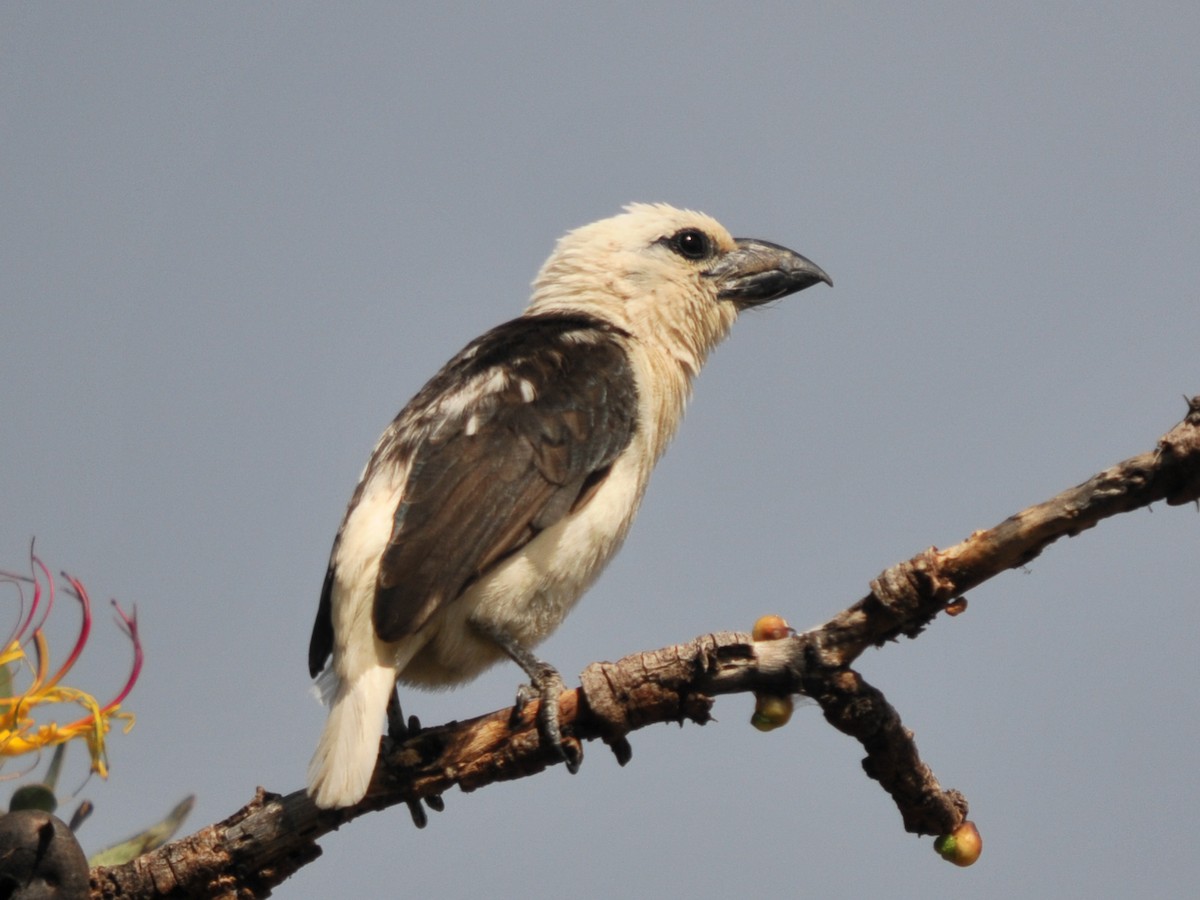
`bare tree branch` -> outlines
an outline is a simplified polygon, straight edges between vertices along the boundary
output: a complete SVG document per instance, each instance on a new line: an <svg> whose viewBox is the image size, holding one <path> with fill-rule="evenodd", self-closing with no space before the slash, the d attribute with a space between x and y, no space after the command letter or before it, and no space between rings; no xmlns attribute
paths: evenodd
<svg viewBox="0 0 1200 900"><path fill-rule="evenodd" d="M863 769L892 795L910 833L950 833L966 817L967 803L960 793L942 789L885 696L848 667L865 649L903 636L914 637L967 591L1003 571L1028 563L1059 537L1077 535L1103 519L1164 500L1172 506L1200 500L1200 396L1190 400L1187 416L1149 451L1103 471L1087 481L942 551L934 547L883 572L871 585L871 593L818 628L779 640L757 642L745 633L713 633L682 644L589 666L581 675L581 687L560 695L559 714L573 741L603 740L623 763L629 759L628 733L655 722L708 722L714 696L727 693L804 694L817 700L830 724L859 740L866 751ZM149 898L153 897L260 898L321 853L317 839L364 813L440 794L456 785L465 791L538 773L560 758L539 746L535 703L515 714L507 709L466 721L425 729L397 747L385 738L371 790L360 804L344 810L318 811L301 790L284 796L260 790L251 802L231 817L122 866L91 871L92 898Z"/></svg>

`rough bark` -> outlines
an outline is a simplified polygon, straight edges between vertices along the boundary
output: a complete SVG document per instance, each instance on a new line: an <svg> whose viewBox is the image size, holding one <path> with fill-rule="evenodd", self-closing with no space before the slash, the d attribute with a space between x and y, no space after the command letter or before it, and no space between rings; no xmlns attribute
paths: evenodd
<svg viewBox="0 0 1200 900"><path fill-rule="evenodd" d="M755 642L748 633L713 633L679 645L591 665L581 674L581 687L559 696L559 716L572 741L604 740L622 762L629 758L628 734L655 722L707 722L715 695L748 691L770 694L802 693L816 700L830 724L859 740L866 752L863 769L892 795L908 832L939 835L951 831L966 818L967 802L957 791L943 789L919 755L911 735L882 693L849 667L864 650L904 636L915 637L938 613L958 611L963 593L1005 570L1026 564L1060 537L1076 535L1108 517L1162 501L1172 505L1200 501L1200 397L1195 397L1184 420L1160 439L1154 449L1125 461L948 549L931 548L885 571L871 583L870 593L816 629L777 640ZM119 867L94 869L90 875L93 898L260 898L320 854L319 837L361 815L390 806L435 797L456 785L464 791L535 774L560 759L539 745L535 703L515 715L506 709L466 721L425 729L397 747L385 738L371 790L360 804L344 810L318 811L301 790L283 796L263 790L231 817Z"/></svg>

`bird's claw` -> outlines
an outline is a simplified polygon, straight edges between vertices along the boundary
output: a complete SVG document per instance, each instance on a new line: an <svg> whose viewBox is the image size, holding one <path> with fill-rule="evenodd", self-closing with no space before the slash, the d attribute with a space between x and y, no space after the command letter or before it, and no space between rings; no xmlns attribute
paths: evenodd
<svg viewBox="0 0 1200 900"><path fill-rule="evenodd" d="M558 713L558 698L565 689L565 684L560 674L550 665L542 663L531 676L533 684L521 684L518 689L511 719L514 724L520 720L524 707L534 700L540 701L537 716L537 725L540 738L544 744L552 748L563 761L568 771L573 775L578 772L582 759L581 748L576 740L564 740Z"/></svg>
<svg viewBox="0 0 1200 900"><path fill-rule="evenodd" d="M387 705L387 735L395 744L399 745L416 736L422 729L418 716L412 715L405 719L400 705L398 692L394 691ZM429 822L421 799L406 800L414 825L419 829L424 829ZM440 812L444 810L444 800L440 794L424 797L424 803L431 811Z"/></svg>
<svg viewBox="0 0 1200 900"><path fill-rule="evenodd" d="M518 686L515 699L510 718L510 726L514 727L519 726L525 706L534 701L540 699L540 693L531 685L526 683Z"/></svg>
<svg viewBox="0 0 1200 900"><path fill-rule="evenodd" d="M535 698L540 701L537 717L539 737L544 744L554 750L572 774L577 773L582 757L582 748L576 739L564 742L558 712L558 701L565 688L562 677L554 667L534 656L532 652L503 630L484 622L472 622L473 626L480 635L498 645L529 676L530 684L519 686L510 722L513 727L520 722L525 706Z"/></svg>

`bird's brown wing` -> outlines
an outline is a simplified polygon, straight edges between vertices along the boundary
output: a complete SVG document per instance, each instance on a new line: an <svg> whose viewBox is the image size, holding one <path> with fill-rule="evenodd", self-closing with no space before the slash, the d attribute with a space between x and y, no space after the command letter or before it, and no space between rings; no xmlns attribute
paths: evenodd
<svg viewBox="0 0 1200 900"><path fill-rule="evenodd" d="M442 400L465 383L490 386L465 406L451 427L442 426L415 451L390 541L382 557L374 609L374 625L381 640L393 641L418 630L441 605L457 598L470 583L571 512L607 472L635 432L636 390L625 351L611 331L586 320L541 317L518 319L489 333L470 356L467 371L456 373L435 395Z"/></svg>
<svg viewBox="0 0 1200 900"><path fill-rule="evenodd" d="M351 501L352 509L373 478L394 478L398 467L408 464L402 499L395 514L392 536L381 558L373 614L377 635L390 642L417 631L440 606L457 598L470 583L588 500L636 431L637 388L619 330L593 318L575 315L522 317L495 328L468 346L422 389L383 436ZM318 673L332 650L332 591L335 562L330 563L310 644L309 671Z"/></svg>

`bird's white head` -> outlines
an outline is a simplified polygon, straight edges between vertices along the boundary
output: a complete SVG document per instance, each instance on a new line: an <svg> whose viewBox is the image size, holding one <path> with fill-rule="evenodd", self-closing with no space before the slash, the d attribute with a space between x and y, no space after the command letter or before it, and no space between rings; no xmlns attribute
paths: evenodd
<svg viewBox="0 0 1200 900"><path fill-rule="evenodd" d="M832 283L820 268L792 250L764 241L735 238L716 220L701 213L660 204L630 204L622 214L575 229L563 236L535 279L533 296L525 314L584 313L609 321L643 341L654 342L694 374L703 363L709 351L727 335L740 310L781 297L822 281Z"/></svg>

